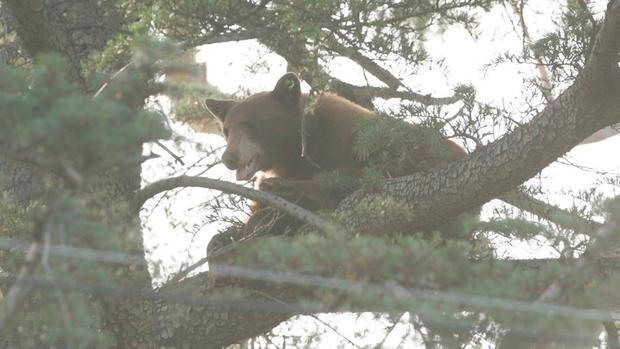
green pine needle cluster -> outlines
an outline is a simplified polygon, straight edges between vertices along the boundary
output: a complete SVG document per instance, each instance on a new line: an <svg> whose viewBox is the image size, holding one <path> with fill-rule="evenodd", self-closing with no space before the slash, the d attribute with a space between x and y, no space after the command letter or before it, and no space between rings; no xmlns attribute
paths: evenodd
<svg viewBox="0 0 620 349"><path fill-rule="evenodd" d="M97 97L83 93L79 86L70 79L66 64L60 57L43 57L30 76L22 72L6 67L0 69L0 115L0 138L4 151L12 157L57 173L62 173L63 169L71 168L81 173L93 173L122 165L128 161L139 161L139 159L127 159L126 155L130 149L140 147L142 143L168 137L169 131L165 128L160 115L146 110L136 111L120 101L125 91L115 88L115 97L108 92Z"/></svg>

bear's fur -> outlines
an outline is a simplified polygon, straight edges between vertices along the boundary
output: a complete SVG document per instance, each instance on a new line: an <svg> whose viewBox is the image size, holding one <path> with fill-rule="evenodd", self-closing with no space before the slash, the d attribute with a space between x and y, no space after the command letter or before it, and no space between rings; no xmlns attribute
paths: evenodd
<svg viewBox="0 0 620 349"><path fill-rule="evenodd" d="M227 148L223 157L225 165L232 170L237 170L239 180L249 179L255 171L263 171L274 177L301 180L311 179L315 174L321 171L344 168L360 168L361 164L356 161L352 151L354 139L354 128L353 123L355 119L373 117L373 113L368 110L335 95L325 94L319 97L314 111L308 132L312 135L311 152L320 167L315 166L309 161L301 157L301 120L304 102L309 96L300 93L300 80L293 74L286 74L278 82L273 91L257 93L241 101L229 101L207 100L206 104L211 111L222 123L223 131L227 141ZM256 159L248 175L244 168L252 159ZM227 162L226 157L231 154L237 162Z"/></svg>
<svg viewBox="0 0 620 349"><path fill-rule="evenodd" d="M338 203L322 194L315 178L320 173L334 170L356 175L360 174L367 161L361 161L354 151L358 123L380 117L373 112L336 95L326 93L317 97L312 114L307 115L307 153L312 161L301 157L301 127L305 104L311 97L301 93L300 81L295 74L288 73L281 77L272 91L260 92L240 101L205 100L210 111L220 120L227 143L227 147L222 158L224 164L230 169L236 171L237 180L249 180L257 171L262 171L266 178L259 182L258 189L275 192L284 192L283 188L293 189L309 200L302 201L307 208L332 207ZM456 144L437 135L438 143L443 149L445 155L441 156L429 151L430 144L418 143L411 146L406 160L382 169L385 175L397 177L432 168L448 160L466 157L466 153Z"/></svg>

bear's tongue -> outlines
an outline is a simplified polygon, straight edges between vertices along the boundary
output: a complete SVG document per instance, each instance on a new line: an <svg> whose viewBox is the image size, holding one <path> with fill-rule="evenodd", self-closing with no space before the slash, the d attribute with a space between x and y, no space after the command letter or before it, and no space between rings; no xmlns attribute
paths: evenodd
<svg viewBox="0 0 620 349"><path fill-rule="evenodd" d="M247 164L243 166L236 170L236 177L237 181L242 181L251 179L253 175L257 172L256 165L256 158L252 158Z"/></svg>

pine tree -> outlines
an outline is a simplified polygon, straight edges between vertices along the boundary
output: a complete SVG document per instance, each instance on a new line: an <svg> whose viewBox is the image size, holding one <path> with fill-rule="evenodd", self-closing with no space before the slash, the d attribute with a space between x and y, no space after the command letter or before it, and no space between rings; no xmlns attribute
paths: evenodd
<svg viewBox="0 0 620 349"><path fill-rule="evenodd" d="M338 346L381 347L399 322L412 332L401 335L407 346L455 348L474 347L521 348L618 347L618 232L620 228L620 202L612 195L620 183L618 173L596 173L599 188L564 195L574 206L567 210L548 202L556 193L529 180L594 133L609 135L620 121L620 39L620 1L552 3L560 12L552 31L539 36L529 32L527 15L534 4L518 0L402 1L367 0L273 1L166 0L156 1L114 0L0 0L0 269L4 298L0 303L0 346L4 348L219 348L246 341L245 347L319 346L318 332L309 330L300 338L271 331L279 324L301 327L318 314L334 313L334 323L360 313L376 333L340 334ZM200 45L251 39L278 55L318 93L333 92L384 115L379 122L359 125L355 154L370 164L359 179L329 172L320 177L322 187L343 197L335 211L306 212L278 197L200 175L217 164L216 148L197 145L173 129L182 123L206 126L210 116L200 101L208 96L225 97L216 88L166 82L161 76L192 72L180 56ZM491 11L506 11L523 41L522 51L499 56L488 65L521 64L536 71L536 77L526 77L517 109L480 100L473 85L454 85L448 97L428 94L424 86L410 86L406 77L443 66L427 49L428 43L454 27L464 28L476 39L480 23ZM186 215L203 215L204 223L225 222L217 257L210 256L210 272L194 272L206 259L167 273L165 264L151 260L139 218L153 201L182 196L185 186L219 190ZM384 175L384 163L404 159L413 139L433 144L442 134L467 146L469 158L398 179ZM239 240L240 212L249 210L239 196L271 206L269 218L287 216L287 225L267 225L250 238ZM514 260L502 257L499 250L514 243L538 242L557 251L558 258ZM337 79L327 67L335 57L345 57L378 83L361 86ZM158 156L170 178L156 179L141 189L141 171ZM172 114L157 105L157 97L166 94L174 98ZM495 198L492 212L477 220L471 213ZM397 100L397 108L382 109L384 99ZM447 230L437 228L462 216Z"/></svg>

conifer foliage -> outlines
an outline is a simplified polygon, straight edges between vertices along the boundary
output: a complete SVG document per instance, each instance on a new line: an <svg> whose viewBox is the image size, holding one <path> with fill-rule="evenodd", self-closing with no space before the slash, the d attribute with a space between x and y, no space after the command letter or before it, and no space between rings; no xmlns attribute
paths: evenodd
<svg viewBox="0 0 620 349"><path fill-rule="evenodd" d="M563 156L599 129L614 135L620 122L620 1L550 1L556 15L541 32L533 31L529 19L541 5L528 0L293 0L289 1L203 0L0 0L0 329L0 348L272 348L287 347L554 348L577 347L618 348L620 201L620 173L575 165ZM341 200L335 209L305 210L294 195L265 193L214 178L219 161L217 145L197 143L187 125L215 133L212 117L202 101L207 98L241 98L254 90L227 96L212 85L194 85L179 76L197 74L187 61L202 45L250 40L278 56L312 88L306 112L311 115L313 98L322 93L336 93L381 115L356 125L355 157L368 166L358 174L331 172L318 175L319 188ZM523 67L523 87L512 102L495 102L481 96L474 83L445 84L443 95L425 92L437 88L411 82L429 72L454 73L431 46L452 30L465 30L474 41L485 37L483 22L493 16L510 19L495 26L521 38L521 48L500 53L486 64L485 70L514 64ZM158 261L150 245L180 232L200 237L218 232L205 255ZM470 156L429 168L420 158L415 173L399 178L388 171L407 161L412 149L423 148L438 159L445 158L442 138L460 143ZM562 163L593 179L590 188L553 188L545 182L545 168ZM354 84L329 68L343 59L366 78L366 84ZM244 197L261 202L266 213L246 226L243 218L251 211ZM171 232L149 231L148 219L169 223ZM522 255L520 245L540 252ZM304 133L302 142L313 142L313 135ZM189 187L211 188L208 195Z"/></svg>

